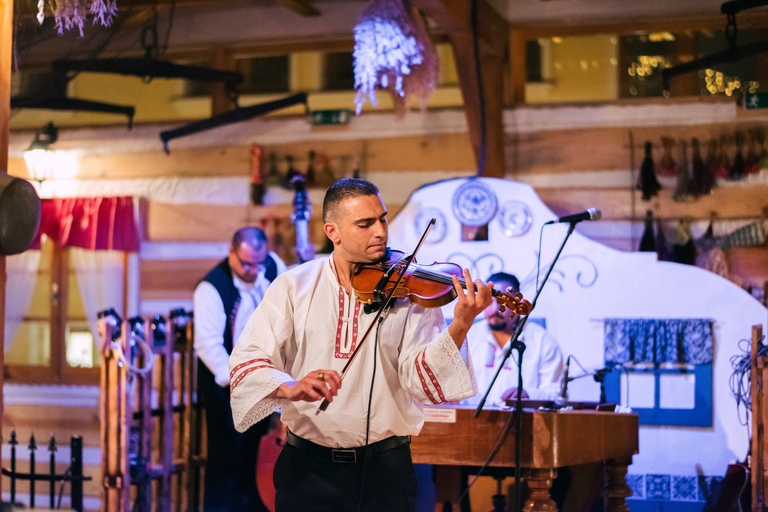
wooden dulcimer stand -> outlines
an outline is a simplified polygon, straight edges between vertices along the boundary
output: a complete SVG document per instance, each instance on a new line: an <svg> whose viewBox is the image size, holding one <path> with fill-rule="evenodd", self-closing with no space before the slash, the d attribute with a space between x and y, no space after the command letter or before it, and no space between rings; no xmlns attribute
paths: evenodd
<svg viewBox="0 0 768 512"><path fill-rule="evenodd" d="M103 349L101 373L101 412L102 466L105 512L153 511L168 512L195 511L199 509L201 485L200 468L205 464L201 452L201 413L196 402L197 361L193 348L193 326L191 320L178 322L180 309L171 313L171 322L159 316L148 322L140 318L100 327Z"/></svg>

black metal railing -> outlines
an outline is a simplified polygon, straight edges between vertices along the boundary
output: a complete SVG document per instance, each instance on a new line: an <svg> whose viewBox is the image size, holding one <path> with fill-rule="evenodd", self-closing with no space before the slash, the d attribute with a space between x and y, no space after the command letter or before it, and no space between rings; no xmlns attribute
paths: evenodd
<svg viewBox="0 0 768 512"><path fill-rule="evenodd" d="M29 508L35 508L35 482L48 482L50 498L49 509L56 509L60 507L64 483L69 482L71 487L70 496L71 503L70 508L79 512L83 512L83 482L92 478L83 474L83 444L81 436L72 436L70 443L71 454L69 468L62 474L56 474L56 459L57 445L54 436L50 438L47 449L50 453L48 473L37 473L36 468L36 452L38 448L33 434L31 435L28 446L29 452L29 472L23 472L17 471L17 447L18 443L16 432L12 431L9 443L11 447L10 462L10 469L2 468L2 474L10 479L10 503L16 503L16 488L17 480L29 481ZM59 500L56 504L56 482L62 482L59 494Z"/></svg>

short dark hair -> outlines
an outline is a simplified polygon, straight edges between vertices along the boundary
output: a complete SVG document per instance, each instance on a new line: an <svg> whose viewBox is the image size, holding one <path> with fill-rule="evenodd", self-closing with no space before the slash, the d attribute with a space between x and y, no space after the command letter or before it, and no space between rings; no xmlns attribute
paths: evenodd
<svg viewBox="0 0 768 512"><path fill-rule="evenodd" d="M329 218L340 202L345 199L355 197L359 197L375 195L379 195L379 189L372 183L363 179L353 178L345 178L337 181L328 189L325 195L323 203L323 222L329 222Z"/></svg>
<svg viewBox="0 0 768 512"><path fill-rule="evenodd" d="M491 281L495 283L501 282L505 282L510 283L515 290L520 291L520 285L519 281L516 276L505 272L496 272L489 277L487 281Z"/></svg>
<svg viewBox="0 0 768 512"><path fill-rule="evenodd" d="M263 230L257 227L249 226L237 230L233 236L231 244L233 249L237 250L243 242L255 249L259 249L267 243L267 237Z"/></svg>

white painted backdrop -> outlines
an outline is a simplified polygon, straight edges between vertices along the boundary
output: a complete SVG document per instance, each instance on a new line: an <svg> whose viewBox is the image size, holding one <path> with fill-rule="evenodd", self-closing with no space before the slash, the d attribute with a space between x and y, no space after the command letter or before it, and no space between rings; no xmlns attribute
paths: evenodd
<svg viewBox="0 0 768 512"><path fill-rule="evenodd" d="M745 458L748 445L748 432L738 421L735 401L730 392L731 356L741 352L737 342L750 337L752 324L766 324L767 309L740 288L717 275L693 266L657 261L655 253L626 253L606 247L575 232L571 237L540 297L533 317L544 317L549 330L560 343L564 356L573 355L588 371L603 367L603 318L706 318L715 320L715 351L713 385L714 420L711 428L640 427L640 454L635 457L629 473L722 476L730 460ZM516 274L521 281L523 295L532 301L535 293L536 258L542 224L557 217L540 200L531 186L507 180L480 178L496 195L500 209L511 200L526 204L532 216L531 228L521 236L509 237L504 234L498 213L490 222L487 242L461 242L461 224L453 213L452 200L455 192L467 179L453 179L426 185L413 192L408 203L390 224L390 246L410 253L422 234L416 223L418 214L428 208L437 209L445 220L445 236L438 242L426 243L417 256L418 262L451 261L470 268L473 276L485 279L494 271L502 270ZM542 278L567 232L567 223L544 227L541 267ZM569 383L569 397L574 400L598 400L600 387L589 377ZM452 305L445 308L446 317L452 314ZM581 372L571 364L571 376Z"/></svg>

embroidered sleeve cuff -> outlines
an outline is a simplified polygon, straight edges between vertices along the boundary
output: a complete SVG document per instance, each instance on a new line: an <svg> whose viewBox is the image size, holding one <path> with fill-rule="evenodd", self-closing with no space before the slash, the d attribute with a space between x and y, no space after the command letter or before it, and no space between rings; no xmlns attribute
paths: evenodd
<svg viewBox="0 0 768 512"><path fill-rule="evenodd" d="M240 383L235 393L235 386L232 387L231 403L235 428L240 432L244 432L250 427L282 407L286 399L265 398L282 384L292 380L290 375L273 370L270 378L266 382L254 380L253 382L245 381Z"/></svg>
<svg viewBox="0 0 768 512"><path fill-rule="evenodd" d="M428 348L426 360L434 367L434 373L437 379L441 384L442 392L438 394L439 398L438 403L463 399L477 394L477 386L471 361L466 355L466 341L462 346L463 350L459 351L447 328L434 344Z"/></svg>

